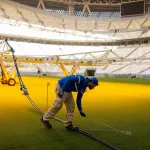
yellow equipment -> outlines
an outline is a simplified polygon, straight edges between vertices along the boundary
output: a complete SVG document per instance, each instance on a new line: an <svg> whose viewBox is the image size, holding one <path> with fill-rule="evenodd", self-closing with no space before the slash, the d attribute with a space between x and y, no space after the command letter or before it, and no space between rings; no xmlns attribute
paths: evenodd
<svg viewBox="0 0 150 150"><path fill-rule="evenodd" d="M10 86L14 86L16 83L15 77L16 73L16 69L14 66L10 72L8 72L6 68L6 67L3 62L3 57L4 57L9 54L10 54L10 50L5 50L5 47L6 45L4 41L1 45L0 60L0 64L2 76L1 81L2 84L8 84Z"/></svg>
<svg viewBox="0 0 150 150"><path fill-rule="evenodd" d="M9 72L7 71L2 59L0 57L0 62L2 75L1 82L3 84L8 84L10 86L14 86L16 83L15 77L16 73L16 69L14 66L13 69L12 68L11 72Z"/></svg>
<svg viewBox="0 0 150 150"><path fill-rule="evenodd" d="M72 75L76 74L76 70L79 66L76 64L74 64L70 72L68 72L64 65L65 65L65 63L59 62L60 67L62 70L65 76Z"/></svg>

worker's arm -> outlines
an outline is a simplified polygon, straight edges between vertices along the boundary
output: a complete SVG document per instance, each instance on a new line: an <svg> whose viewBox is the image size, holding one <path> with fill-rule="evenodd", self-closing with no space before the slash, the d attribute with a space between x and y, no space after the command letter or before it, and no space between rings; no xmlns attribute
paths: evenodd
<svg viewBox="0 0 150 150"><path fill-rule="evenodd" d="M84 92L85 92L85 88L84 90L83 87L80 85L84 84L81 82L84 81L85 78L81 77L82 76L77 76L75 83L76 89L77 93L78 92L76 101L77 105L79 111L81 116L86 117L85 113L83 113L82 108L81 100Z"/></svg>
<svg viewBox="0 0 150 150"><path fill-rule="evenodd" d="M80 92L78 92L77 97L76 103L79 111L82 111L82 106L81 101L83 94Z"/></svg>
<svg viewBox="0 0 150 150"><path fill-rule="evenodd" d="M81 116L86 117L85 113L82 111L82 106L81 101L83 94L83 92L78 92L76 103L77 103L77 106Z"/></svg>

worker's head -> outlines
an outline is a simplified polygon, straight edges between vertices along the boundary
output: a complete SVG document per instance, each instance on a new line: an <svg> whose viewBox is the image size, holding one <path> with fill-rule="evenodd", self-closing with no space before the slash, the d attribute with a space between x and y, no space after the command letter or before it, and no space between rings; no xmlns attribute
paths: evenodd
<svg viewBox="0 0 150 150"><path fill-rule="evenodd" d="M98 79L95 77L91 77L93 78L89 78L88 86L90 90L95 88L95 86L98 86Z"/></svg>

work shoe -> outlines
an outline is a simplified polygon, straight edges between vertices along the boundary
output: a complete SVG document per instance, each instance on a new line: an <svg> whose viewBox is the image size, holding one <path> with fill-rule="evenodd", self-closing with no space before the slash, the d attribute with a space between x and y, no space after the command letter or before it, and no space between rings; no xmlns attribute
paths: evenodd
<svg viewBox="0 0 150 150"><path fill-rule="evenodd" d="M53 128L52 127L52 126L48 120L43 120L43 117L40 118L40 119L43 124L49 129Z"/></svg>
<svg viewBox="0 0 150 150"><path fill-rule="evenodd" d="M67 126L65 126L66 131L67 130L71 130L75 131L79 130L79 128L75 126L74 126L71 124Z"/></svg>

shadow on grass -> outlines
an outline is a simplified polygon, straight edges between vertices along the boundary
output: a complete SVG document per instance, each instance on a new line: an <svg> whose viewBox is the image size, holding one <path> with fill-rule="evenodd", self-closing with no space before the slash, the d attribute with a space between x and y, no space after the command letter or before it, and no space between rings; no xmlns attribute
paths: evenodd
<svg viewBox="0 0 150 150"><path fill-rule="evenodd" d="M32 113L33 114L37 116L42 116L43 114L37 110L35 109L37 108L32 107L34 108L28 108L27 111Z"/></svg>

